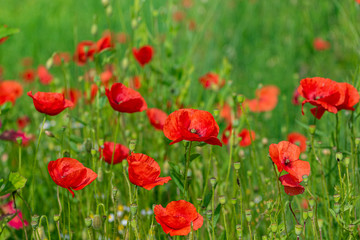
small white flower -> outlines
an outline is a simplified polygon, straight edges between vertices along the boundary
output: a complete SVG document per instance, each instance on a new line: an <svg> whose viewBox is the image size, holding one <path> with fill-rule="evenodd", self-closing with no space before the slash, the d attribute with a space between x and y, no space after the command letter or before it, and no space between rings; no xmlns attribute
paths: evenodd
<svg viewBox="0 0 360 240"><path fill-rule="evenodd" d="M108 217L108 220L110 223L113 222L115 218L114 219L114 214L111 213Z"/></svg>
<svg viewBox="0 0 360 240"><path fill-rule="evenodd" d="M128 219L123 219L122 221L121 219L121 224L124 226L126 226L128 221L126 220Z"/></svg>

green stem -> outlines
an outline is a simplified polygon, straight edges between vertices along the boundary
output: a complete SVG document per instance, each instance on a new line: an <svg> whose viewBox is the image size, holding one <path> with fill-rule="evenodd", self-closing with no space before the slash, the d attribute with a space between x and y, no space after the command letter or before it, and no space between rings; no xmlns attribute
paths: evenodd
<svg viewBox="0 0 360 240"><path fill-rule="evenodd" d="M212 189L212 206L211 204L212 212L211 220L212 232L212 238L213 240L217 239L215 237L215 226L214 222L215 206L215 187L213 184Z"/></svg>
<svg viewBox="0 0 360 240"><path fill-rule="evenodd" d="M225 192L226 194L228 185L230 185L228 181L229 179L230 173L232 162L233 147L234 143L234 136L235 134L233 130L231 129L230 147L230 151L229 156L228 166L226 178L225 185Z"/></svg>
<svg viewBox="0 0 360 240"><path fill-rule="evenodd" d="M284 224L285 230L286 235L288 235L286 223L285 213L282 202L281 192L279 182L278 178L279 179L276 168L275 169L275 165L273 162L273 167L275 175L276 175L276 179L278 191L279 198L280 202L280 206L281 210L280 211L282 212L282 216Z"/></svg>
<svg viewBox="0 0 360 240"><path fill-rule="evenodd" d="M192 141L190 141L188 148L188 152L187 156L185 169L184 176L184 198L186 199L188 196L188 192L187 175L190 162L191 149L192 145Z"/></svg>
<svg viewBox="0 0 360 240"><path fill-rule="evenodd" d="M50 230L49 227L48 218L44 215L42 216L41 216L39 224L41 225L42 219L45 218L46 220L47 228L48 236L49 240L51 240Z"/></svg>
<svg viewBox="0 0 360 240"><path fill-rule="evenodd" d="M70 200L69 191L67 191L68 203L68 223L69 239L71 240L71 217L70 204Z"/></svg>

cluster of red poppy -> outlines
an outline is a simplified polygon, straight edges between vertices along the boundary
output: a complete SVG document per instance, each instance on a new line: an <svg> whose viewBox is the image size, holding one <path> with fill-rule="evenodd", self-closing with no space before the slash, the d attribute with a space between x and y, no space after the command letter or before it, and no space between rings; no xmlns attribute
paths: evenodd
<svg viewBox="0 0 360 240"><path fill-rule="evenodd" d="M301 96L306 99L302 102L302 114L304 114L303 107L307 102L316 107L311 109L311 113L318 119L321 119L326 110L327 111L335 114L339 111L344 109L354 111L354 107L359 101L359 93L355 87L348 83L339 83L330 79L318 77L308 78L300 80L300 86L298 87L298 91Z"/></svg>
<svg viewBox="0 0 360 240"><path fill-rule="evenodd" d="M282 141L277 144L271 144L269 147L269 154L273 162L277 167L277 168L280 173L284 170L289 174L281 175L279 179L284 187L286 193L291 196L301 194L304 192L304 187L300 184L303 180L303 176L306 175L308 176L310 173L310 163L299 159L301 150L298 146L287 141Z"/></svg>

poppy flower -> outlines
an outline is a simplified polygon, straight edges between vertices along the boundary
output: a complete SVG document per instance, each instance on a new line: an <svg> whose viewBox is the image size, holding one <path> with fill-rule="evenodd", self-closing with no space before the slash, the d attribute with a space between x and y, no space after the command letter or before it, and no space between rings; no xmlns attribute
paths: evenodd
<svg viewBox="0 0 360 240"><path fill-rule="evenodd" d="M188 28L190 31L194 31L196 29L197 25L195 21L196 20L190 20L189 23Z"/></svg>
<svg viewBox="0 0 360 240"><path fill-rule="evenodd" d="M154 208L154 212L156 221L160 224L163 230L166 234L170 234L172 236L177 236L179 235L184 236L189 234L191 230L191 223L194 231L202 227L203 223L203 218L196 210L195 206L189 202L182 200L178 201L172 201L164 208L160 205L156 205Z"/></svg>
<svg viewBox="0 0 360 240"><path fill-rule="evenodd" d="M59 186L68 189L74 198L74 194L73 190L77 191L82 189L88 185L92 182L97 178L97 174L89 168L84 167L82 163L75 159L71 158L60 158L55 161L50 161L48 165L48 170L51 177L54 182Z"/></svg>
<svg viewBox="0 0 360 240"><path fill-rule="evenodd" d="M298 146L287 141L282 141L277 144L271 144L269 147L269 153L272 160L277 167L279 172L286 171L298 182L302 182L302 175L310 175L310 166L309 162L299 160L300 153L300 149Z"/></svg>
<svg viewBox="0 0 360 240"><path fill-rule="evenodd" d="M129 86L134 89L139 89L141 86L141 80L139 76L136 76L132 78L129 83Z"/></svg>
<svg viewBox="0 0 360 240"><path fill-rule="evenodd" d="M313 46L316 51L324 51L329 49L331 45L330 44L328 41L324 40L321 38L315 38L313 42Z"/></svg>
<svg viewBox="0 0 360 240"><path fill-rule="evenodd" d="M249 107L250 111L255 112L263 112L272 111L276 106L278 102L278 96L280 92L278 87L270 85L269 86L265 86L260 89L256 90L256 98L251 100L247 100L245 101L245 105Z"/></svg>
<svg viewBox="0 0 360 240"><path fill-rule="evenodd" d="M255 132L251 130L252 131L246 130L248 129L243 129L238 135L238 137L241 137L241 139L239 143L240 146L245 147L251 145L252 141L256 140L255 139Z"/></svg>
<svg viewBox="0 0 360 240"><path fill-rule="evenodd" d="M114 46L112 42L111 32L106 32L101 39L96 42L96 53L100 53L100 52L109 48L113 48Z"/></svg>
<svg viewBox="0 0 360 240"><path fill-rule="evenodd" d="M153 56L154 52L153 48L151 46L147 45L145 46L144 46L139 49L133 48L132 51L135 58L141 66L142 67L143 67L150 62Z"/></svg>
<svg viewBox="0 0 360 240"><path fill-rule="evenodd" d="M173 13L173 20L176 22L181 22L185 17L185 13L181 11L177 11Z"/></svg>
<svg viewBox="0 0 360 240"><path fill-rule="evenodd" d="M225 120L228 124L231 124L232 122L232 118L233 118L232 114L232 110L230 105L226 103L224 103L220 109L220 117Z"/></svg>
<svg viewBox="0 0 360 240"><path fill-rule="evenodd" d="M3 132L2 132L0 136L0 140L10 141L16 143L17 143L17 138L21 138L22 140L22 144L23 146L27 146L32 139L33 141L33 136L31 135L29 135L19 130L18 131L12 130L7 130Z"/></svg>
<svg viewBox="0 0 360 240"><path fill-rule="evenodd" d="M27 116L21 116L23 117L19 117L17 120L17 124L19 129L22 129L26 127L30 122L30 118Z"/></svg>
<svg viewBox="0 0 360 240"><path fill-rule="evenodd" d="M93 60L93 57L96 51L96 49L94 46L94 42L90 41L81 41L77 46L76 51L73 58L76 63L80 66L81 66L87 63L88 60Z"/></svg>
<svg viewBox="0 0 360 240"><path fill-rule="evenodd" d="M59 93L45 92L38 92L34 95L33 96L31 91L30 91L26 94L29 96L33 99L33 103L37 111L51 116L57 115L67 108L75 105L70 101L66 99L65 100L64 94Z"/></svg>
<svg viewBox="0 0 360 240"><path fill-rule="evenodd" d="M100 79L104 87L105 85L106 89L108 87L110 82L115 82L116 80L116 78L113 73L111 69L109 67L108 69L101 73L100 75Z"/></svg>
<svg viewBox="0 0 360 240"><path fill-rule="evenodd" d="M151 124L152 125L153 125L155 129L159 130L163 130L163 129L167 115L166 113L159 109L153 108L146 110L146 113Z"/></svg>
<svg viewBox="0 0 360 240"><path fill-rule="evenodd" d="M199 78L199 82L202 84L205 89L211 89L209 88L215 89L215 90L220 88L224 86L225 82L226 81L222 80L220 82L219 76L216 74L211 72L209 73L208 73Z"/></svg>
<svg viewBox="0 0 360 240"><path fill-rule="evenodd" d="M284 187L284 189L285 193L291 196L298 195L303 193L305 189L304 188L298 181L294 180L294 178L289 174L285 174L287 175L280 176L279 181L280 179L281 183Z"/></svg>
<svg viewBox="0 0 360 240"><path fill-rule="evenodd" d="M132 89L127 87L121 83L114 83L111 88L111 91L107 88L105 89L105 93L108 99L110 104L115 111L122 112L130 113L139 112L143 111L147 109L147 105L144 99L140 94L140 93Z"/></svg>
<svg viewBox="0 0 360 240"><path fill-rule="evenodd" d="M229 140L231 136L232 132L232 126L230 123L224 130L222 136L222 141L226 146L229 142Z"/></svg>
<svg viewBox="0 0 360 240"><path fill-rule="evenodd" d="M41 66L38 67L37 72L37 76L38 76L41 83L45 85L46 85L50 84L53 78L53 77L48 71L46 67L41 65Z"/></svg>
<svg viewBox="0 0 360 240"><path fill-rule="evenodd" d="M298 145L300 148L300 152L305 152L307 147L306 143L307 139L305 136L299 133L294 132L289 134L288 134L287 138L290 143Z"/></svg>
<svg viewBox="0 0 360 240"><path fill-rule="evenodd" d="M112 142L105 142L103 146L105 147L103 149L99 148L100 155L100 159L102 159L109 164L111 164L112 162L113 153L114 149L114 143ZM115 148L115 152L113 161L113 164L117 164L121 162L129 156L129 152L130 150L125 146L120 144L116 144Z"/></svg>
<svg viewBox="0 0 360 240"><path fill-rule="evenodd" d="M13 106L15 103L16 99L20 97L21 96L23 92L23 88L21 84L15 81L0 81L0 105L4 104L6 102L12 102Z"/></svg>
<svg viewBox="0 0 360 240"><path fill-rule="evenodd" d="M59 66L63 63L67 63L70 62L71 58L70 54L66 52L60 52L62 53L58 53L54 54L53 59L53 63L55 66Z"/></svg>
<svg viewBox="0 0 360 240"><path fill-rule="evenodd" d="M62 93L70 98L70 100L73 104L73 106L71 106L71 108L75 107L80 98L81 98L82 94L79 90L72 88L70 88L66 93L64 89Z"/></svg>
<svg viewBox="0 0 360 240"><path fill-rule="evenodd" d="M5 215L11 214L15 214L17 215L13 218L7 223L9 226L18 230L22 228L24 227L22 226L28 226L28 222L23 218L22 213L19 209L15 209L14 206L14 201L9 201L8 203L1 205L0 206L0 212ZM1 214L0 217L1 219Z"/></svg>
<svg viewBox="0 0 360 240"><path fill-rule="evenodd" d="M356 88L350 84L348 83L338 83L343 90L345 95L344 102L336 106L337 110L339 111L344 109L345 110L349 110L353 111L355 110L353 106L357 104L359 101L359 94Z"/></svg>
<svg viewBox="0 0 360 240"><path fill-rule="evenodd" d="M211 113L202 110L190 109L181 109L171 113L167 118L163 130L165 136L169 139L173 141L170 145L174 144L183 140L192 141L205 142L209 144L214 145L222 146L222 144L217 137L219 132L219 127Z"/></svg>
<svg viewBox="0 0 360 240"><path fill-rule="evenodd" d="M86 103L88 104L93 102L94 101L98 91L98 86L95 84L91 84L90 92L90 96L89 97L85 91L85 93Z"/></svg>
<svg viewBox="0 0 360 240"><path fill-rule="evenodd" d="M171 180L171 176L165 177L159 177L161 172L160 166L155 160L148 156L144 154L140 153L131 153L131 155L127 157L127 160L129 165L128 169L129 179L132 184L142 187L148 190L150 190L156 186L164 184Z"/></svg>
<svg viewBox="0 0 360 240"><path fill-rule="evenodd" d="M34 70L32 69L27 69L21 73L21 76L24 81L25 82L30 83L34 81L36 76L36 74Z"/></svg>

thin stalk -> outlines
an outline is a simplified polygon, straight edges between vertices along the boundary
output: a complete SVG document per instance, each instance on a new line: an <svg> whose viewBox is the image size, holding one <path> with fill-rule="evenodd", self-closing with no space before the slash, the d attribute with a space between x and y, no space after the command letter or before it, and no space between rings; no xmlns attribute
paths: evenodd
<svg viewBox="0 0 360 240"><path fill-rule="evenodd" d="M300 225L299 221L298 221L294 212L291 205L291 199L289 202L289 206L290 210L292 213L296 221L297 225Z"/></svg>
<svg viewBox="0 0 360 240"><path fill-rule="evenodd" d="M281 193L280 188L278 177L277 171L275 167L274 162L273 164L274 172L276 176L277 185L279 198L280 202L280 204L282 215L283 220L284 224L285 230L286 235L288 235L288 233L286 223L285 212L282 206L283 206L282 201Z"/></svg>
<svg viewBox="0 0 360 240"><path fill-rule="evenodd" d="M42 219L45 218L46 219L47 229L48 235L48 239L51 240L50 230L49 226L48 219L44 214L43 216L41 216L39 224L41 225Z"/></svg>
<svg viewBox="0 0 360 240"><path fill-rule="evenodd" d="M211 220L212 230L212 238L213 240L217 239L215 237L215 230L214 221L215 205L215 187L213 184L212 189L212 206L211 204L212 212Z"/></svg>
<svg viewBox="0 0 360 240"><path fill-rule="evenodd" d="M225 210L223 207L223 217L225 230L226 236L226 240L230 239L229 238L228 225L227 227L226 216Z"/></svg>
<svg viewBox="0 0 360 240"><path fill-rule="evenodd" d="M226 178L225 185L225 193L227 192L227 188L229 184L228 182L230 174L230 173L232 162L233 147L234 143L234 136L235 134L233 129L231 129L230 147L230 151L229 156L228 166Z"/></svg>
<svg viewBox="0 0 360 240"><path fill-rule="evenodd" d="M185 169L184 176L184 198L186 199L188 196L188 189L187 178L190 161L191 150L192 146L192 141L190 141L188 148L188 152L187 156Z"/></svg>
<svg viewBox="0 0 360 240"><path fill-rule="evenodd" d="M68 223L69 239L71 240L71 217L70 204L70 200L69 191L67 191L68 205Z"/></svg>

